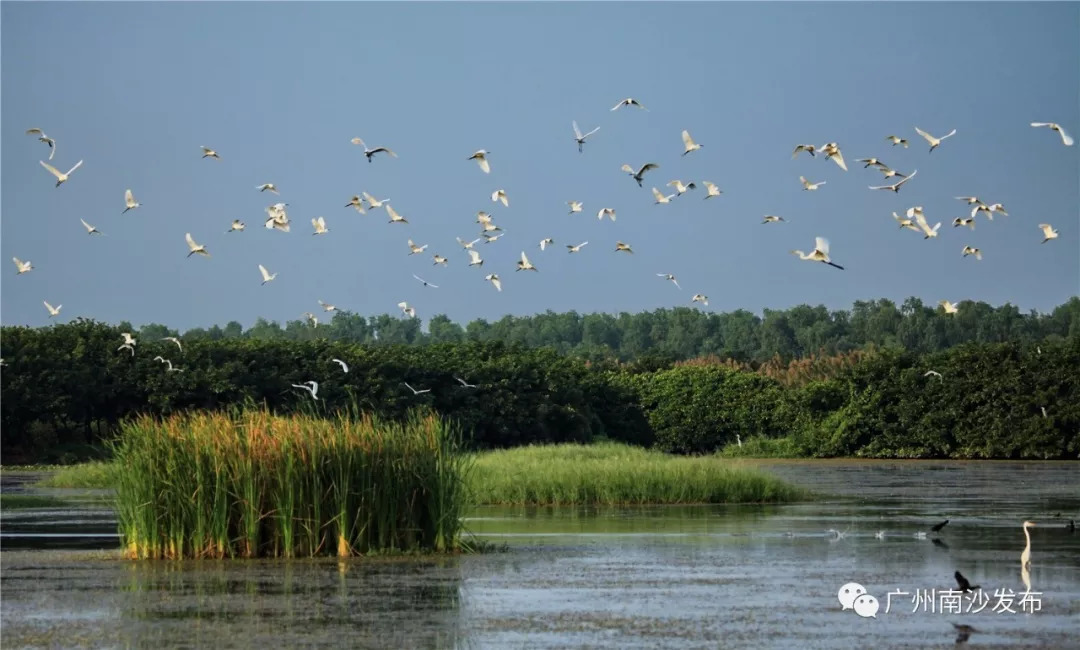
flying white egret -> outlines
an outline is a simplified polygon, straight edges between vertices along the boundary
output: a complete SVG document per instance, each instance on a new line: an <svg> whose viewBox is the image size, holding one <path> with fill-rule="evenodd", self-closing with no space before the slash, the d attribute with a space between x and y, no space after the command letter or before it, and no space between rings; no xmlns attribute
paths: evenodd
<svg viewBox="0 0 1080 650"><path fill-rule="evenodd" d="M904 218L899 215L895 211L892 213L893 217L898 223L901 229L907 229L919 232L919 228L913 223L912 219L908 218Z"/></svg>
<svg viewBox="0 0 1080 650"><path fill-rule="evenodd" d="M477 214L476 223L487 224L492 223L492 216L488 213L484 211L479 211Z"/></svg>
<svg viewBox="0 0 1080 650"><path fill-rule="evenodd" d="M508 207L508 197L504 189L498 189L493 192L491 196L492 202L501 202L506 207Z"/></svg>
<svg viewBox="0 0 1080 650"><path fill-rule="evenodd" d="M313 235L321 235L330 232L326 226L325 218L321 216L316 218L312 218L311 221L314 230Z"/></svg>
<svg viewBox="0 0 1080 650"><path fill-rule="evenodd" d="M86 222L85 219L80 218L81 223L87 231L88 235L97 234L104 234L95 227Z"/></svg>
<svg viewBox="0 0 1080 650"><path fill-rule="evenodd" d="M259 270L263 279L261 286L275 279L278 274L277 272L271 274L263 265L259 264L258 267Z"/></svg>
<svg viewBox="0 0 1080 650"><path fill-rule="evenodd" d="M428 247L428 243L421 246L417 246L411 239L408 239L407 242L410 251L409 255L419 254L423 252Z"/></svg>
<svg viewBox="0 0 1080 650"><path fill-rule="evenodd" d="M952 223L953 227L962 226L968 226L971 230L975 229L975 218L960 218L958 217L953 219Z"/></svg>
<svg viewBox="0 0 1080 650"><path fill-rule="evenodd" d="M672 282L675 286L681 290L681 286L678 283L675 275L668 273L657 273L656 275L665 279Z"/></svg>
<svg viewBox="0 0 1080 650"><path fill-rule="evenodd" d="M675 198L678 195L674 194L666 196L661 193L656 187L652 187L652 192L656 200L655 200L654 204L665 204L670 203L671 199Z"/></svg>
<svg viewBox="0 0 1080 650"><path fill-rule="evenodd" d="M794 149L792 155L792 159L797 158L798 154L804 151L808 153L813 157L816 157L816 145L798 144Z"/></svg>
<svg viewBox="0 0 1080 650"><path fill-rule="evenodd" d="M212 149L201 145L201 149L203 150L204 154L201 158L211 157L219 160L221 159L218 153Z"/></svg>
<svg viewBox="0 0 1080 650"><path fill-rule="evenodd" d="M567 203L570 208L568 214L572 214L576 212L581 212L583 208L582 202L578 201L568 201Z"/></svg>
<svg viewBox="0 0 1080 650"><path fill-rule="evenodd" d="M477 388L478 386L474 384L471 384L454 374L454 379L458 381L464 388Z"/></svg>
<svg viewBox="0 0 1080 650"><path fill-rule="evenodd" d="M597 127L591 131L583 135L575 121L572 121L572 126L574 133L574 139L578 145L579 153L583 152L583 146L587 138L599 130L601 127Z"/></svg>
<svg viewBox="0 0 1080 650"><path fill-rule="evenodd" d="M615 106L610 109L610 111L614 111L624 106L635 106L643 110L648 110L637 100L633 98L628 97L618 102Z"/></svg>
<svg viewBox="0 0 1080 650"><path fill-rule="evenodd" d="M264 183L255 187L261 192L269 191L275 194L280 194L275 184L271 183Z"/></svg>
<svg viewBox="0 0 1080 650"><path fill-rule="evenodd" d="M197 244L193 239L190 233L185 233L185 239L190 250L187 257L197 253L206 257L210 257L209 253L205 248L205 246Z"/></svg>
<svg viewBox="0 0 1080 650"><path fill-rule="evenodd" d="M547 245L550 245L554 243L553 238L548 238L542 239L539 243L540 251L544 251Z"/></svg>
<svg viewBox="0 0 1080 650"><path fill-rule="evenodd" d="M613 252L618 252L623 251L628 253L633 254L633 251L630 245L624 243L620 241L616 241L616 247Z"/></svg>
<svg viewBox="0 0 1080 650"><path fill-rule="evenodd" d="M44 167L57 178L55 187L59 187L63 183L67 181L72 173L82 165L83 161L81 160L65 173L62 173L54 167L43 161L39 161L42 166Z"/></svg>
<svg viewBox="0 0 1080 650"><path fill-rule="evenodd" d="M703 294L695 294L691 299L692 304L696 302L703 304L704 306L708 306L708 297Z"/></svg>
<svg viewBox="0 0 1080 650"><path fill-rule="evenodd" d="M496 241L506 233L501 233L496 235L481 234L485 241L484 243L492 243ZM502 230L497 227L493 227L492 230Z"/></svg>
<svg viewBox="0 0 1080 650"><path fill-rule="evenodd" d="M318 304L322 307L325 312L331 312L337 310L337 306L325 302L321 300L317 300Z"/></svg>
<svg viewBox="0 0 1080 650"><path fill-rule="evenodd" d="M938 303L943 309L946 314L956 314L958 311L958 307L953 303L947 300L942 300Z"/></svg>
<svg viewBox="0 0 1080 650"><path fill-rule="evenodd" d="M693 182L684 185L681 180L675 179L667 183L667 186L674 187L679 196L691 190L696 189L697 185Z"/></svg>
<svg viewBox="0 0 1080 650"><path fill-rule="evenodd" d="M125 349L129 351L132 357L135 353L134 347L128 344L123 344L118 347L116 351L124 350Z"/></svg>
<svg viewBox="0 0 1080 650"><path fill-rule="evenodd" d="M953 197L956 199L965 201L968 205L979 204L983 203L978 197L974 196L967 196L965 197Z"/></svg>
<svg viewBox="0 0 1080 650"><path fill-rule="evenodd" d="M993 211L990 206L984 203L980 202L972 208L970 215L973 219L978 213L982 212L986 213L988 220L993 221Z"/></svg>
<svg viewBox="0 0 1080 650"><path fill-rule="evenodd" d="M888 167L883 162L876 158L872 157L871 158L857 159L857 162L865 162L864 169L871 166L875 166L883 169Z"/></svg>
<svg viewBox="0 0 1080 650"><path fill-rule="evenodd" d="M135 200L131 189L127 189L125 192L125 201L126 207L122 214L123 214L132 209L138 208L141 204Z"/></svg>
<svg viewBox="0 0 1080 650"><path fill-rule="evenodd" d="M528 259L524 251L521 251L521 260L517 262L517 266L516 271L525 270L539 271L532 264Z"/></svg>
<svg viewBox="0 0 1080 650"><path fill-rule="evenodd" d="M344 373L349 373L349 368L346 362L340 359L336 358L332 358L331 361L340 365Z"/></svg>
<svg viewBox="0 0 1080 650"><path fill-rule="evenodd" d="M481 169L486 173L490 173L490 165L487 156L491 153L482 149L475 152L467 159L475 160Z"/></svg>
<svg viewBox="0 0 1080 650"><path fill-rule="evenodd" d="M915 126L915 131L920 135L931 145L929 152L931 152L940 145L942 141L958 132L954 129L946 135L940 138L936 138L928 133Z"/></svg>
<svg viewBox="0 0 1080 650"><path fill-rule="evenodd" d="M711 182L707 181L702 181L707 191L707 193L704 199L712 198L712 197L721 195L723 192L719 189L717 185Z"/></svg>
<svg viewBox="0 0 1080 650"><path fill-rule="evenodd" d="M426 393L429 393L431 389L426 389L418 390L414 388L406 382L402 382L405 386L411 390L414 395L418 395Z"/></svg>
<svg viewBox="0 0 1080 650"><path fill-rule="evenodd" d="M285 232L290 232L290 222L285 207L289 204L283 203L279 203L267 207L266 211L269 217L265 224L266 229L276 229Z"/></svg>
<svg viewBox="0 0 1080 650"><path fill-rule="evenodd" d="M904 178L908 176L894 169L890 168L886 166L882 166L877 169L882 172L885 179L896 177Z"/></svg>
<svg viewBox="0 0 1080 650"><path fill-rule="evenodd" d="M938 236L938 230L941 226L941 222L936 223L931 229L921 209L915 213L915 219L918 226L924 234L924 239L935 238Z"/></svg>
<svg viewBox="0 0 1080 650"><path fill-rule="evenodd" d="M682 130L681 137L684 144L684 149L683 156L693 151L701 149L703 145L694 142L689 133L688 130Z"/></svg>
<svg viewBox="0 0 1080 650"><path fill-rule="evenodd" d="M134 337L130 332L122 332L121 335L124 340L124 345L133 346L137 345L137 341Z"/></svg>
<svg viewBox="0 0 1080 650"><path fill-rule="evenodd" d="M172 342L177 345L178 349L182 352L183 350L182 345L180 340L176 337L168 336L170 337L164 337L160 340Z"/></svg>
<svg viewBox="0 0 1080 650"><path fill-rule="evenodd" d="M50 147L50 153L49 160L53 159L56 149L54 139L48 136L39 128L32 128L27 130L26 134L38 134L38 140L46 144Z"/></svg>
<svg viewBox="0 0 1080 650"><path fill-rule="evenodd" d="M570 253L575 253L579 252L582 247L588 244L588 241L586 241L576 245L567 245L568 251Z"/></svg>
<svg viewBox="0 0 1080 650"><path fill-rule="evenodd" d="M433 288L439 288L438 285L435 285L421 278L415 274L413 274L413 277L420 282L425 286L429 286Z"/></svg>
<svg viewBox="0 0 1080 650"><path fill-rule="evenodd" d="M778 222L785 222L786 220L780 216L774 215L765 215L763 218L763 224L773 223Z"/></svg>
<svg viewBox="0 0 1080 650"><path fill-rule="evenodd" d="M608 216L613 223L616 219L616 210L611 208L603 208L597 213L598 219L602 221L605 216Z"/></svg>
<svg viewBox="0 0 1080 650"><path fill-rule="evenodd" d="M827 183L826 181L822 181L817 183L812 183L807 180L804 176L800 176L799 179L803 187L803 191L814 191L818 189L818 187Z"/></svg>
<svg viewBox="0 0 1080 650"><path fill-rule="evenodd" d="M923 374L924 377L931 376L937 377L938 379L943 381L943 377L942 377L941 373L933 370L929 370Z"/></svg>
<svg viewBox="0 0 1080 650"><path fill-rule="evenodd" d="M472 248L474 244L480 241L480 237L469 242L466 242L459 237L456 237L457 241L463 248L467 250Z"/></svg>
<svg viewBox="0 0 1080 650"><path fill-rule="evenodd" d="M370 194L365 191L362 194L371 209L376 209L391 201L390 198L379 200Z"/></svg>
<svg viewBox="0 0 1080 650"><path fill-rule="evenodd" d="M403 314L411 318L415 318L416 314L416 309L408 305L406 301L401 301L403 302L399 302L397 306L402 310Z"/></svg>
<svg viewBox="0 0 1080 650"><path fill-rule="evenodd" d="M803 260L818 261L839 269L844 271L844 267L838 265L832 262L829 253L830 246L828 240L819 236L815 238L815 248L808 254L800 250L792 250L791 253L798 256Z"/></svg>
<svg viewBox="0 0 1080 650"><path fill-rule="evenodd" d="M393 223L397 222L408 223L407 219L396 212L390 204L386 204L385 208L391 220L387 223Z"/></svg>
<svg viewBox="0 0 1080 650"><path fill-rule="evenodd" d="M317 328L318 324L318 319L313 313L309 312L304 312L302 315L307 319L312 328Z"/></svg>
<svg viewBox="0 0 1080 650"><path fill-rule="evenodd" d="M498 275L494 273L485 276L485 280L491 282L493 286L497 289L497 291L501 292L501 281Z"/></svg>
<svg viewBox="0 0 1080 650"><path fill-rule="evenodd" d="M23 261L16 257L13 257L14 264L16 265L17 271L17 275L25 273L33 270L32 262L28 261Z"/></svg>
<svg viewBox="0 0 1080 650"><path fill-rule="evenodd" d="M299 384L291 384L292 387L303 389L307 391L316 402L318 400L317 394L319 386L318 382L312 380Z"/></svg>
<svg viewBox="0 0 1080 650"><path fill-rule="evenodd" d="M640 188L642 185L643 175L650 170L658 168L659 165L652 163L646 163L641 168L636 171L628 164L622 165L621 170L629 174L637 183Z"/></svg>
<svg viewBox="0 0 1080 650"><path fill-rule="evenodd" d="M825 160L833 160L839 167L845 171L849 171L847 167L837 142L831 142L821 146L819 149L825 156Z"/></svg>
<svg viewBox="0 0 1080 650"><path fill-rule="evenodd" d="M352 144L360 145L364 147L364 154L367 158L368 162L371 163L373 157L376 153L383 152L395 158L398 157L396 153L386 147L382 146L374 148L368 148L362 139L358 137L351 139Z"/></svg>
<svg viewBox="0 0 1080 650"><path fill-rule="evenodd" d="M1071 146L1075 143L1073 139L1059 124L1055 123L1032 122L1031 127L1048 127L1052 130L1058 132L1065 146Z"/></svg>
<svg viewBox="0 0 1080 650"><path fill-rule="evenodd" d="M246 227L244 223L238 219L234 219L229 230L225 232L227 234L234 231L243 231Z"/></svg>
<svg viewBox="0 0 1080 650"><path fill-rule="evenodd" d="M895 135L889 135L885 139L891 141L893 146L900 144L905 148L908 148L909 144L907 140L899 137Z"/></svg>
<svg viewBox="0 0 1080 650"><path fill-rule="evenodd" d="M988 206L989 213L998 212L1005 216L1008 216L1008 214L1001 203L995 203Z"/></svg>
<svg viewBox="0 0 1080 650"><path fill-rule="evenodd" d="M163 358L159 355L154 358L155 361L159 361L167 365L167 369L166 367L167 372L183 372L183 370L179 368L174 368L171 360ZM120 347L125 347L124 345Z"/></svg>
<svg viewBox="0 0 1080 650"><path fill-rule="evenodd" d="M1037 523L1029 521L1024 521L1022 527L1026 540L1026 544L1021 556L1021 563L1022 567L1030 567L1031 549L1031 539L1028 530L1029 527L1035 527Z"/></svg>
<svg viewBox="0 0 1080 650"><path fill-rule="evenodd" d="M482 267L484 261L476 250L470 248L467 251L470 257L470 262L467 266L478 266Z"/></svg>
<svg viewBox="0 0 1080 650"><path fill-rule="evenodd" d="M448 260L447 258L439 255L436 252L433 256L433 261L434 259L433 265L440 265L447 266Z"/></svg>
<svg viewBox="0 0 1080 650"><path fill-rule="evenodd" d="M895 184L882 186L869 186L869 189L874 190L890 190L898 194L899 188L916 176L918 170L917 169L912 172L912 174L903 178Z"/></svg>
<svg viewBox="0 0 1080 650"><path fill-rule="evenodd" d="M357 211L362 214L366 214L365 208L362 200L359 195L353 195L350 200L344 207L353 207Z"/></svg>
<svg viewBox="0 0 1080 650"><path fill-rule="evenodd" d="M968 246L964 246L962 250L962 257L966 257L969 255L974 255L976 259L981 261L982 258L981 249Z"/></svg>
<svg viewBox="0 0 1080 650"><path fill-rule="evenodd" d="M1039 227L1042 231L1044 235L1044 238L1041 243L1045 243L1050 240L1058 237L1059 235L1057 231L1049 224L1039 224Z"/></svg>

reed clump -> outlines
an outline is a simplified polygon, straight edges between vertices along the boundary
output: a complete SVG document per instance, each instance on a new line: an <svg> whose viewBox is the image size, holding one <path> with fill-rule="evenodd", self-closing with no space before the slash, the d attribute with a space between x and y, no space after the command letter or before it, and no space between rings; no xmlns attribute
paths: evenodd
<svg viewBox="0 0 1080 650"><path fill-rule="evenodd" d="M163 418L144 416L125 423L113 447L116 466L115 483L119 529L127 557L137 558L349 556L377 552L450 551L459 550L468 458L459 452L460 437L455 427L436 415L411 413L401 421L383 421L351 409L330 417L311 414L275 415L268 410L248 406L223 413L191 412Z"/></svg>
<svg viewBox="0 0 1080 650"><path fill-rule="evenodd" d="M650 504L778 503L800 500L809 496L804 491L768 474L716 456L676 456L619 443L601 443L590 445L568 444L529 446L478 454L470 474L472 501L477 504L582 505Z"/></svg>

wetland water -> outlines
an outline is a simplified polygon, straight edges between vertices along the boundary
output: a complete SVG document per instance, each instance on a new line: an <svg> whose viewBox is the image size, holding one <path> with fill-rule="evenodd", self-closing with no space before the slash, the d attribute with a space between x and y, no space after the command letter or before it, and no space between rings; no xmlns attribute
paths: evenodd
<svg viewBox="0 0 1080 650"><path fill-rule="evenodd" d="M118 559L112 518L93 492L77 492L75 507L4 510L0 516L0 582L2 647L140 647L289 648L301 647L484 648L953 648L953 622L974 626L969 645L1016 648L1078 648L1080 639L1080 533L1065 530L1068 519L1080 519L1080 467L1079 463L794 461L760 461L758 465L797 484L835 496L812 502L780 506L724 506L579 509L475 508L467 526L480 538L508 545L508 552L438 558L271 561L131 562ZM953 589L955 569L982 587L987 599L962 598L959 613L941 613L913 600L931 589ZM837 591L847 582L859 583L881 602L875 619L841 608ZM1022 611L1022 520L1038 522L1032 532L1031 613ZM8 494L27 489L17 476L5 475L2 489ZM923 540L915 535L946 518L950 524ZM28 490L67 498L68 490ZM894 596L886 614L888 592L910 592Z"/></svg>

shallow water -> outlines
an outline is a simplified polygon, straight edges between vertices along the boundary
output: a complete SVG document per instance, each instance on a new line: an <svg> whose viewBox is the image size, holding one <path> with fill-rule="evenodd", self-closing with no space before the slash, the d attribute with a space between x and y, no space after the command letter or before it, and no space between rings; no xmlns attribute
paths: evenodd
<svg viewBox="0 0 1080 650"><path fill-rule="evenodd" d="M132 562L119 560L115 551L55 550L70 540L83 548L115 549L115 537L78 538L81 532L111 535L113 523L95 494L79 493L80 507L0 512L3 647L238 647L717 648L911 648L954 647L953 621L975 626L971 646L1077 648L1080 625L1080 534L1065 531L1067 519L1080 519L1080 467L1077 463L770 461L761 466L794 482L836 496L810 503L776 506L726 506L577 509L477 508L466 523L478 537L508 545L508 552L439 558L270 561ZM955 587L952 572L958 569L989 597L982 611L955 614L913 610L915 592ZM836 592L847 582L859 582L881 602L875 619L841 608ZM1018 558L1025 542L1019 523L1028 518L1040 524L1032 530L1031 613L1021 611L1022 580ZM951 523L923 540L914 536L946 518ZM966 597L959 602L962 611L983 604ZM993 611L1010 602L1015 613ZM886 614L888 592L910 592L892 597Z"/></svg>

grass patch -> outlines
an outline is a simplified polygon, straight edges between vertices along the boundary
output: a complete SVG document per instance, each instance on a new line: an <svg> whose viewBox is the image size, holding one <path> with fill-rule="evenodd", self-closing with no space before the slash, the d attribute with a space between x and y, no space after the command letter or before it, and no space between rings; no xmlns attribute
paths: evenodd
<svg viewBox="0 0 1080 650"><path fill-rule="evenodd" d="M761 436L755 436L743 442L741 446L736 443L730 443L717 452L718 456L725 458L805 458L805 454L800 453L799 449L792 438L788 437L772 438Z"/></svg>
<svg viewBox="0 0 1080 650"><path fill-rule="evenodd" d="M469 478L471 500L477 504L520 504L543 505L597 504L602 505L633 504L781 503L807 498L807 492L758 470L740 466L715 456L703 457L675 456L618 443L602 443L593 445L570 444L522 447L476 454Z"/></svg>
<svg viewBox="0 0 1080 650"><path fill-rule="evenodd" d="M53 508L62 507L68 505L66 501L52 496L19 494L0 494L0 509L8 510L15 509L48 508Z"/></svg>
<svg viewBox="0 0 1080 650"><path fill-rule="evenodd" d="M413 414L404 422L387 423L351 411L328 418L305 415L277 416L265 409L246 408L224 413L193 413L164 418L141 417L124 424L113 449L115 461L124 471L114 473L120 534L127 555L134 558L343 556L388 552L448 551L459 550L467 457L457 452L458 434L443 418Z"/></svg>
<svg viewBox="0 0 1080 650"><path fill-rule="evenodd" d="M116 487L117 479L117 466L114 462L100 461L92 461L83 464L67 466L57 466L56 471L35 484L38 487L92 489L104 489Z"/></svg>

